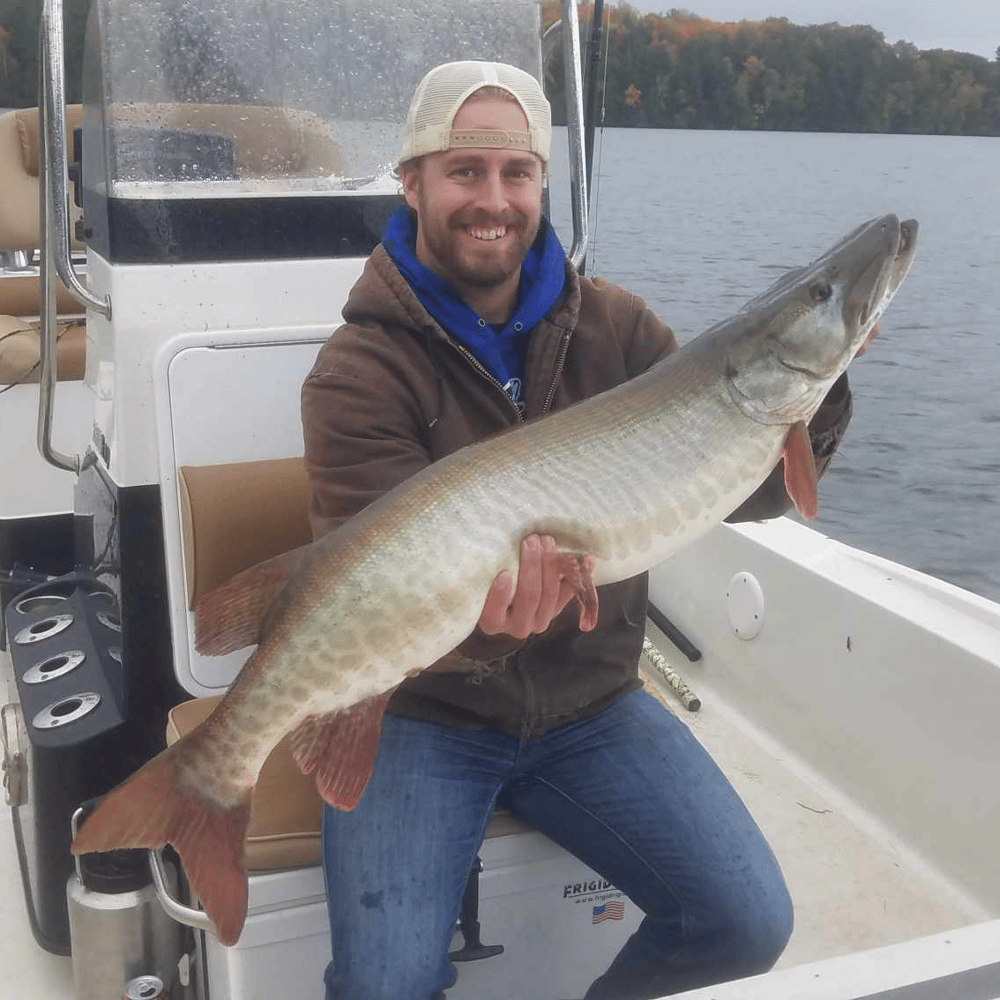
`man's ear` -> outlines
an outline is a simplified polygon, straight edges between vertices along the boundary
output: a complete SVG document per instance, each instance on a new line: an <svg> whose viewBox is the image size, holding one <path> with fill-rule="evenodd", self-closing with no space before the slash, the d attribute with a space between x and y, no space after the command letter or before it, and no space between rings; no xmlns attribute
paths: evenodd
<svg viewBox="0 0 1000 1000"><path fill-rule="evenodd" d="M420 180L419 168L415 164L407 163L401 167L400 178L403 190L404 197L409 207L415 211L418 209L418 196Z"/></svg>

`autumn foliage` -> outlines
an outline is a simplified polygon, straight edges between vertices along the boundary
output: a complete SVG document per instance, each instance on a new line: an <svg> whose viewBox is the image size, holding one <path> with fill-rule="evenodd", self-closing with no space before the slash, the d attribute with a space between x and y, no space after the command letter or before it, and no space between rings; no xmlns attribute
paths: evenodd
<svg viewBox="0 0 1000 1000"><path fill-rule="evenodd" d="M942 50L919 50L907 41L889 45L882 34L870 26L833 23L801 26L779 17L760 21L718 22L676 8L665 14L644 14L625 4L605 8L605 43L600 67L606 126L973 134L1000 136L1000 62L965 53ZM561 122L561 55L558 50L546 78ZM584 39L588 39L592 5L580 7Z"/></svg>

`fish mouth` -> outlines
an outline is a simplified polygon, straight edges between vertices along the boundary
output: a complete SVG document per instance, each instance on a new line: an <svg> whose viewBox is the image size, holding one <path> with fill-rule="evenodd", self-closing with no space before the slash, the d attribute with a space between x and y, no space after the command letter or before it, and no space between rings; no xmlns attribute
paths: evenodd
<svg viewBox="0 0 1000 1000"><path fill-rule="evenodd" d="M900 237L896 255L893 264L889 287L887 293L890 298L896 291L908 272L914 258L919 228L918 222L914 218L900 222Z"/></svg>
<svg viewBox="0 0 1000 1000"><path fill-rule="evenodd" d="M909 219L898 223L898 241L894 256L883 269L882 274L877 277L872 288L861 305L857 318L858 338L870 338L871 332L876 326L907 274L914 258L919 226L916 220ZM867 340L862 340L863 344L867 345Z"/></svg>
<svg viewBox="0 0 1000 1000"><path fill-rule="evenodd" d="M906 220L900 223L900 239L896 256L896 260L909 256L914 246L918 227L916 220Z"/></svg>
<svg viewBox="0 0 1000 1000"><path fill-rule="evenodd" d="M916 222L902 222L893 214L869 222L858 229L853 239L845 240L828 262L837 275L830 280L840 287L846 341L843 345L848 361L865 341L894 295L907 272L915 244ZM824 363L821 368L825 370L830 366Z"/></svg>

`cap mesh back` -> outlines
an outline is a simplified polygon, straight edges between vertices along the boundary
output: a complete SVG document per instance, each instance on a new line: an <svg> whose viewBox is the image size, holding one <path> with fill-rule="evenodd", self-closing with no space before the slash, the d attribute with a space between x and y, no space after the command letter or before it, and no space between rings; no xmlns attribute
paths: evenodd
<svg viewBox="0 0 1000 1000"><path fill-rule="evenodd" d="M547 163L549 155L551 126L550 106L537 80L528 73L507 64L467 61L444 64L430 71L418 85L409 109L399 162L404 162L415 157L451 148L451 134L454 117L466 99L484 86L496 86L508 92L517 100L527 118L529 139L528 148Z"/></svg>

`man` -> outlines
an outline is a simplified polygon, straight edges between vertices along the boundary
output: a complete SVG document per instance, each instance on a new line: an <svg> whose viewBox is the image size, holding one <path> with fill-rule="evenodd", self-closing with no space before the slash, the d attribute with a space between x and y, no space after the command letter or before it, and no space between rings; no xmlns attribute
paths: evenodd
<svg viewBox="0 0 1000 1000"><path fill-rule="evenodd" d="M792 929L791 902L774 856L735 792L685 726L641 689L638 672L646 609L646 575L600 588L598 625L582 633L551 537L524 539L516 586L508 573L496 578L476 630L458 649L400 687L388 705L373 779L353 813L325 809L323 834L333 953L326 975L328 999L419 1000L442 997L457 975L446 956L467 878L494 807L499 804L567 848L628 895L647 916L587 997L654 997L767 970L778 959ZM323 348L302 390L305 457L313 488L312 521L316 535L329 531L422 467L471 442L624 382L677 348L673 334L637 297L609 284L577 276L540 211L550 140L549 106L536 80L508 65L468 62L437 67L420 82L411 105L398 166L406 205L396 213L348 299L343 325ZM837 386L812 425L814 448L823 466L849 419L847 382ZM774 516L788 507L779 472L734 515L742 519Z"/></svg>

